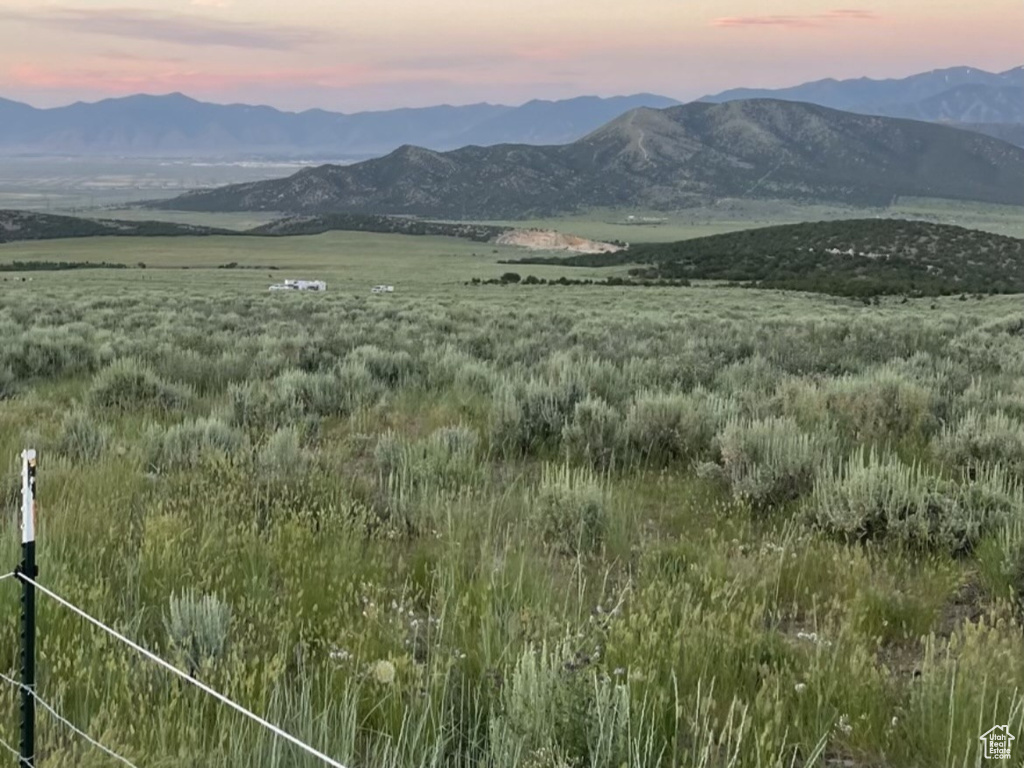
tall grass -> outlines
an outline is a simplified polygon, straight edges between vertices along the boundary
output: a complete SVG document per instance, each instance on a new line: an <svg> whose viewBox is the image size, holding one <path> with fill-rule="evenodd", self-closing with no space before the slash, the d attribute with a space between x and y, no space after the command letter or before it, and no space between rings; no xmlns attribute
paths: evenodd
<svg viewBox="0 0 1024 768"><path fill-rule="evenodd" d="M217 295L162 288L159 282L113 296L67 285L0 294L0 557L12 568L17 561L18 452L31 440L39 446L40 581L214 687L350 766L696 766L977 765L982 731L1003 723L1024 743L1024 666L1019 653L1024 586L1021 519L1019 307L1007 302L864 306L843 301L730 289L583 291L469 294L454 286L433 297L370 302L343 297L255 297L246 285ZM312 766L316 762L97 634L75 616L40 597L39 692L79 725L139 765ZM102 765L103 756L40 717L39 765ZM18 592L13 579L0 583L0 672L16 672ZM17 696L0 693L0 739L16 740Z"/></svg>

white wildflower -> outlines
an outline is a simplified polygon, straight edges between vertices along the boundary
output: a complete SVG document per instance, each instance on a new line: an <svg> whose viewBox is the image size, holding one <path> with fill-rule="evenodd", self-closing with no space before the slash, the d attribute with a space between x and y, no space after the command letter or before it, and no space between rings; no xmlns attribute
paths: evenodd
<svg viewBox="0 0 1024 768"><path fill-rule="evenodd" d="M390 661L384 660L380 660L373 665L372 674L373 678L379 683L383 685L389 685L394 682L396 671L394 666Z"/></svg>
<svg viewBox="0 0 1024 768"><path fill-rule="evenodd" d="M845 735L849 735L852 731L852 726L849 721L849 716L845 713L841 715L837 725L838 730L840 731Z"/></svg>

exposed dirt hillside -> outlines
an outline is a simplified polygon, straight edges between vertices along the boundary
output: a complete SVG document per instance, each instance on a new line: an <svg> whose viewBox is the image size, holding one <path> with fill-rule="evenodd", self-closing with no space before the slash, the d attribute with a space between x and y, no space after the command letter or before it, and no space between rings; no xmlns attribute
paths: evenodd
<svg viewBox="0 0 1024 768"><path fill-rule="evenodd" d="M496 240L496 244L523 247L531 250L564 251L583 254L606 253L612 253L624 250L622 246L591 240L577 236L558 232L553 230L533 230L517 229L502 234Z"/></svg>

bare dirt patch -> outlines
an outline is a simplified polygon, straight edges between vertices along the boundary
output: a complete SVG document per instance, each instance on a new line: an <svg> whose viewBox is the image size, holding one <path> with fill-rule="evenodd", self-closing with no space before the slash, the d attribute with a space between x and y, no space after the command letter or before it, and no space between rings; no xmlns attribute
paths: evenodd
<svg viewBox="0 0 1024 768"><path fill-rule="evenodd" d="M503 233L497 238L496 243L502 245L509 245L523 247L532 250L547 250L566 251L576 253L611 253L623 250L623 246L610 243L591 240L573 235L562 233L552 230L534 230L518 229Z"/></svg>

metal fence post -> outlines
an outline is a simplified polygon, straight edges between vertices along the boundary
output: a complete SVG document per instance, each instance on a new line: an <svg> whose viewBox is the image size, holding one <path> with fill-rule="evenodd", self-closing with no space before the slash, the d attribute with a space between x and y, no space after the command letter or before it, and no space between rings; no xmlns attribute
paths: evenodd
<svg viewBox="0 0 1024 768"><path fill-rule="evenodd" d="M35 649L36 631L35 586L22 579L21 646L21 709L20 764L23 768L35 768ZM35 537L36 453L35 449L26 449L22 454L22 549L23 559L16 572L35 580L38 573L35 555Z"/></svg>

